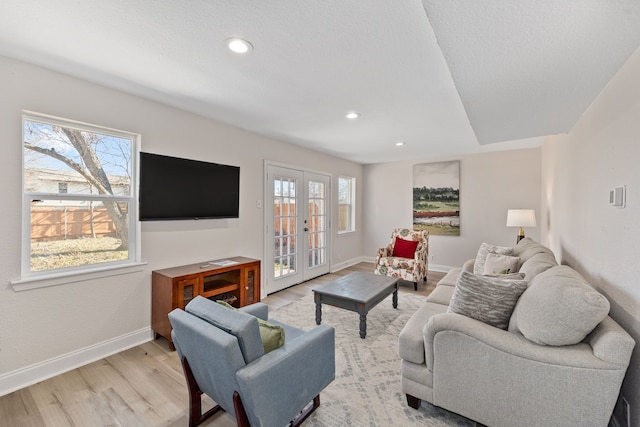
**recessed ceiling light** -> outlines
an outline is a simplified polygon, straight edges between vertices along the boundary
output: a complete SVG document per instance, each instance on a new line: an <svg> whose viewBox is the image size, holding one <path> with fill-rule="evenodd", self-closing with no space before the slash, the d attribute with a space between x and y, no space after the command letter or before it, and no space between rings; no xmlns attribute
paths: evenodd
<svg viewBox="0 0 640 427"><path fill-rule="evenodd" d="M352 111L348 113L347 112L346 117L347 119L354 120L358 118L359 118L360 114L358 112Z"/></svg>
<svg viewBox="0 0 640 427"><path fill-rule="evenodd" d="M395 146L401 147L399 146L404 146L404 142L400 141L399 141L395 143Z"/></svg>
<svg viewBox="0 0 640 427"><path fill-rule="evenodd" d="M227 40L227 45L230 50L236 53L244 54L248 52L254 48L251 43L245 40L238 38L231 38Z"/></svg>

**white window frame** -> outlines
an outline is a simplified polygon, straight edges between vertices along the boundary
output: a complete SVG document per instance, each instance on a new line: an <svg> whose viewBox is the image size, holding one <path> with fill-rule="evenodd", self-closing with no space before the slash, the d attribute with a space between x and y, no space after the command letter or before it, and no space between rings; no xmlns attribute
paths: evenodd
<svg viewBox="0 0 640 427"><path fill-rule="evenodd" d="M107 135L128 139L132 140L131 155L131 172L130 193L126 195L109 196L68 194L60 193L27 193L24 187L25 167L22 159L22 170L23 184L21 189L23 202L22 209L22 229L21 278L11 282L14 290L18 291L62 284L134 272L143 271L145 263L141 262L141 228L138 219L138 169L141 136L138 134L56 117L28 111L23 111L21 124L23 133L25 121L35 121ZM128 233L129 237L128 258L124 260L70 267L62 269L31 272L31 253L31 201L39 198L54 200L90 200L99 201L107 199L128 202Z"/></svg>
<svg viewBox="0 0 640 427"><path fill-rule="evenodd" d="M340 215L340 206L347 204L349 205L349 222L350 228L342 229L342 224L340 224L340 218L338 218L338 235L343 234L351 233L356 231L356 179L355 177L339 175L338 180L338 215ZM343 181L348 181L349 191L348 197L349 197L348 203L342 203L340 192Z"/></svg>

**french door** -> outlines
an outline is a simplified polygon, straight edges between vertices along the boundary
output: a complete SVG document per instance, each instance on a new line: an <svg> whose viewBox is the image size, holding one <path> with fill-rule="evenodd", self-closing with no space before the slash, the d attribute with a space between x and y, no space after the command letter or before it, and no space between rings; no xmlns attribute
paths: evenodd
<svg viewBox="0 0 640 427"><path fill-rule="evenodd" d="M329 272L330 266L328 259L330 251L329 192L330 177L326 175L271 165L267 165L266 235L265 274L267 294L272 293Z"/></svg>

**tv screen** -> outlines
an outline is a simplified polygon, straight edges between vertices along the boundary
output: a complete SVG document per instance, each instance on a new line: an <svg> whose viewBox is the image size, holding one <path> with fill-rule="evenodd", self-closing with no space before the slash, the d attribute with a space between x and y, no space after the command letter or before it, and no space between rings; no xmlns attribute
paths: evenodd
<svg viewBox="0 0 640 427"><path fill-rule="evenodd" d="M222 218L239 218L239 187L240 167L232 166L141 152L140 158L139 217L140 221Z"/></svg>

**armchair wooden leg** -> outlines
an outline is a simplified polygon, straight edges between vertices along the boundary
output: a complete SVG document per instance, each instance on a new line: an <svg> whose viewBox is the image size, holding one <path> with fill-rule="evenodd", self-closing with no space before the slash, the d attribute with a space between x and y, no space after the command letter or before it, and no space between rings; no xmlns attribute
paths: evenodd
<svg viewBox="0 0 640 427"><path fill-rule="evenodd" d="M414 409L418 409L420 406L421 401L420 399L406 393L407 405Z"/></svg>
<svg viewBox="0 0 640 427"><path fill-rule="evenodd" d="M205 413L203 415L202 412L201 397L203 393L200 389L193 375L192 371L186 358L182 358L182 366L187 382L189 394L189 427L195 427L203 422L222 409L218 404Z"/></svg>
<svg viewBox="0 0 640 427"><path fill-rule="evenodd" d="M240 396L238 392L234 390L233 399L234 407L236 415L237 425L239 427L250 427L249 421ZM290 422L289 426L294 427L299 427L320 405L320 395L315 396L311 405L307 405L297 417Z"/></svg>
<svg viewBox="0 0 640 427"><path fill-rule="evenodd" d="M417 281L414 281L414 290L417 291Z"/></svg>
<svg viewBox="0 0 640 427"><path fill-rule="evenodd" d="M233 396L233 401L236 417L238 427L250 427L249 421L241 399L239 393L236 391L234 391Z"/></svg>
<svg viewBox="0 0 640 427"><path fill-rule="evenodd" d="M320 405L320 394L314 397L312 405L308 405L306 409L297 416L291 423L291 427L297 427L301 425L303 421L307 419Z"/></svg>

